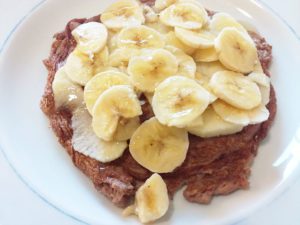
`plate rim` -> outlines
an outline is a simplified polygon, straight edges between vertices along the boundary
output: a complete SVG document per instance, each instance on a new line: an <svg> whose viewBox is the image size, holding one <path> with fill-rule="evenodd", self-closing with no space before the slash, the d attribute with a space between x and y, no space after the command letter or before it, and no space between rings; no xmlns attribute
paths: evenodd
<svg viewBox="0 0 300 225"><path fill-rule="evenodd" d="M274 189L272 193L255 206L247 210L242 212L237 216L230 218L224 224L238 224L246 219L254 213L261 208L270 204L287 191L289 186L294 184L297 176L289 176L285 181L285 182L278 187L274 187ZM4 158L7 163L19 180L34 194L45 203L64 215L80 223L89 225L89 223L71 214L60 208L50 201L37 190L33 186L30 182L25 179L12 163L3 147L0 139L0 151ZM10 47L10 41L24 23L47 2L50 2L47 0L40 0L29 10L25 13L23 17L18 20L10 31L9 31L0 47L0 60L4 57L5 53ZM292 26L275 10L262 0L246 0L258 6L262 6L261 8L268 11L271 15L278 19L282 24L284 26L291 32L292 36L296 38L300 47L300 36Z"/></svg>

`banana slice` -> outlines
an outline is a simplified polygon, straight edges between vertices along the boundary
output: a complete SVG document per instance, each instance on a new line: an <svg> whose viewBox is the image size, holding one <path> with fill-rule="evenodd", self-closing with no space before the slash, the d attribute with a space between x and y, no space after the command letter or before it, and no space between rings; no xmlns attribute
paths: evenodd
<svg viewBox="0 0 300 225"><path fill-rule="evenodd" d="M83 90L81 86L72 82L68 77L64 70L64 67L61 67L56 73L53 81L52 86L55 102L55 107L58 108L62 106L65 106L69 108L74 109L79 106L82 105L83 101Z"/></svg>
<svg viewBox="0 0 300 225"><path fill-rule="evenodd" d="M128 68L128 72L131 76L131 78L134 84L139 90L147 92L153 92L156 86L165 79L170 76L175 75L178 69L178 63L176 57L168 51L163 49L158 49L154 50L144 50L140 56L133 57L129 62Z"/></svg>
<svg viewBox="0 0 300 225"><path fill-rule="evenodd" d="M185 130L172 127L168 127L160 124L156 118L151 118L143 123L134 133L130 140L129 149L132 156L138 163L152 172L163 173L168 173L173 171L174 169L182 164L186 157L187 151L189 144L188 135Z"/></svg>
<svg viewBox="0 0 300 225"><path fill-rule="evenodd" d="M171 46L166 46L165 49L166 49L172 53L177 59L178 63L178 69L177 73L178 75L182 75L186 77L193 78L195 77L196 69L196 64L192 57L186 54L181 50L175 47Z"/></svg>
<svg viewBox="0 0 300 225"><path fill-rule="evenodd" d="M153 110L155 115L160 122L165 125L178 127L182 128L186 126L202 114L207 107L209 103L209 99L210 97L208 92L194 80L185 77L179 76L173 76L163 81L155 90L152 102Z"/></svg>
<svg viewBox="0 0 300 225"><path fill-rule="evenodd" d="M199 116L194 120L185 127L187 128L202 126L204 124L203 115L202 113L200 116Z"/></svg>
<svg viewBox="0 0 300 225"><path fill-rule="evenodd" d="M102 50L106 44L107 42L108 37L108 33L107 29L103 24L96 22L91 22L80 25L72 31L72 34L76 41L78 50L88 55L92 55Z"/></svg>
<svg viewBox="0 0 300 225"><path fill-rule="evenodd" d="M252 72L258 62L257 57L257 50L252 40L246 34L241 32L235 28L224 28L217 37L215 41L215 48L219 55L219 59L224 66L229 69L238 72L244 73L246 74Z"/></svg>
<svg viewBox="0 0 300 225"><path fill-rule="evenodd" d="M84 100L86 104L88 110L92 115L93 108L97 99L104 91L113 86L120 85L131 85L131 82L129 76L121 72L113 71L108 71L106 72L102 72L94 76L86 85L84 89Z"/></svg>
<svg viewBox="0 0 300 225"><path fill-rule="evenodd" d="M193 48L199 48L203 49L210 48L214 47L214 42L215 36L212 34L208 32L203 30L199 31L195 31L184 29L179 27L175 27L175 33L176 37L180 40L185 44Z"/></svg>
<svg viewBox="0 0 300 225"><path fill-rule="evenodd" d="M218 61L219 57L217 52L216 51L216 50L213 46L212 48L200 49L196 50L196 51L193 56L195 61L198 62L211 62Z"/></svg>
<svg viewBox="0 0 300 225"><path fill-rule="evenodd" d="M124 118L127 119L133 118L142 114L141 107L137 96L131 87L126 85L119 85L111 87L103 92L99 97L96 102L93 109L92 116L93 114L92 126L94 131L96 135L106 141L111 141L113 138L118 126L120 119Z"/></svg>
<svg viewBox="0 0 300 225"><path fill-rule="evenodd" d="M81 153L94 159L104 163L112 161L120 157L128 146L126 141L114 142L108 142L104 141L96 136L91 126L92 122L92 118L86 109L82 108L78 108L77 110L73 112L72 121L73 136L72 137L72 144L75 150L76 151Z"/></svg>
<svg viewBox="0 0 300 225"><path fill-rule="evenodd" d="M151 22L150 24L150 22L145 24L146 26L151 28L155 30L161 34L166 34L170 32L171 30L172 32L172 27L167 26L163 24L159 21L155 22Z"/></svg>
<svg viewBox="0 0 300 225"><path fill-rule="evenodd" d="M154 7L157 11L161 11L173 4L177 2L177 0L156 0L155 3Z"/></svg>
<svg viewBox="0 0 300 225"><path fill-rule="evenodd" d="M118 36L119 32L115 32L110 30L108 33L107 48L108 46L109 53L113 52L114 51L118 48L117 42L118 40Z"/></svg>
<svg viewBox="0 0 300 225"><path fill-rule="evenodd" d="M153 8L148 5L144 4L146 5L143 5L143 11L145 19L145 22L148 23L152 23L157 22L159 18L157 13L155 12Z"/></svg>
<svg viewBox="0 0 300 225"><path fill-rule="evenodd" d="M131 58L140 54L140 50L139 49L131 48L118 48L114 52L113 51L109 57L109 65L113 67L117 67L122 69L126 68L127 69L129 61Z"/></svg>
<svg viewBox="0 0 300 225"><path fill-rule="evenodd" d="M115 133L113 137L113 140L118 141L124 141L129 140L132 136L133 134L140 125L140 120L138 116L133 118L128 119L122 118L119 120L117 128Z"/></svg>
<svg viewBox="0 0 300 225"><path fill-rule="evenodd" d="M260 105L262 99L260 91L256 83L247 79L247 77L241 74L229 71L221 71L214 74L211 79L209 85L215 95L223 100L229 104L238 108L248 110L252 109Z"/></svg>
<svg viewBox="0 0 300 225"><path fill-rule="evenodd" d="M237 23L236 19L229 15L229 14L220 12L222 13L218 13L214 14L210 23L210 29L216 33L222 32L221 31L225 28L232 27L237 29L242 32L247 33L246 29L238 22Z"/></svg>
<svg viewBox="0 0 300 225"><path fill-rule="evenodd" d="M154 173L150 178L148 178L142 186L140 186L136 193L134 205L129 206L123 211L123 215L127 216L131 214L136 214L141 222L144 223L152 222L160 218L165 215L167 211L169 206L169 202L168 193L167 187L164 181L159 174Z"/></svg>
<svg viewBox="0 0 300 225"><path fill-rule="evenodd" d="M254 124L263 122L267 120L269 116L269 112L267 108L263 105L259 105L259 106L253 109L249 110L244 110L236 108L220 100L216 100L212 105L216 113L224 120L228 122L240 125L246 126L250 124Z"/></svg>
<svg viewBox="0 0 300 225"><path fill-rule="evenodd" d="M133 26L137 26L142 24L146 21L145 20L142 9L139 5L137 1L133 0L122 0L112 4L102 13L100 18L101 21L107 28L115 30L121 29L125 27Z"/></svg>
<svg viewBox="0 0 300 225"><path fill-rule="evenodd" d="M207 23L208 17L207 13L205 9L199 5L187 2L183 2L185 3L180 3L174 4L170 6L160 13L160 21L164 24L169 26L185 28L186 29L200 29L204 25Z"/></svg>
<svg viewBox="0 0 300 225"><path fill-rule="evenodd" d="M71 53L70 54L67 59L64 67L69 79L76 83L81 85L84 86L98 71L103 69L107 63L108 57L108 49L105 47L102 51L95 54L94 55L92 59L88 56L82 53L77 49L76 49Z"/></svg>
<svg viewBox="0 0 300 225"><path fill-rule="evenodd" d="M270 89L271 87L270 78L262 72L252 72L252 73L248 75L248 78L257 84L260 90L262 98L262 102L265 106L266 105L269 103L270 99Z"/></svg>
<svg viewBox="0 0 300 225"><path fill-rule="evenodd" d="M202 115L203 123L198 126L191 126L187 127L187 131L192 134L203 138L206 138L219 136L233 134L239 132L243 129L243 125L240 125L224 121L214 110L210 105Z"/></svg>
<svg viewBox="0 0 300 225"><path fill-rule="evenodd" d="M219 61L215 61L213 62L198 62L197 65L196 71L200 73L207 81L209 81L214 73L221 71L227 70Z"/></svg>
<svg viewBox="0 0 300 225"><path fill-rule="evenodd" d="M186 53L186 54L191 55L195 52L195 49L188 46L181 41L177 38L174 31L171 31L165 35L166 45L174 46L175 47L179 49L180 49Z"/></svg>
<svg viewBox="0 0 300 225"><path fill-rule="evenodd" d="M164 47L165 43L162 36L155 30L146 26L143 25L139 26L124 28L120 33L118 39L118 47L137 48L139 49L144 48L160 48Z"/></svg>

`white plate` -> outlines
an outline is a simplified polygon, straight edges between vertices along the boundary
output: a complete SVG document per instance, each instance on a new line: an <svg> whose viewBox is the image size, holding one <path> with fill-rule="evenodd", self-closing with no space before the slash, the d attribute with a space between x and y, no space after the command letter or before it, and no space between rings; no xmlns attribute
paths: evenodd
<svg viewBox="0 0 300 225"><path fill-rule="evenodd" d="M39 103L46 81L47 72L40 61L48 56L53 34L63 28L68 20L77 17L87 17L98 14L110 3L109 1L79 0L53 0L45 2L27 18L12 36L2 55L2 60L0 64L0 102L1 106L0 117L0 142L6 157L25 183L47 202L66 214L78 220L92 224L139 224L135 218L121 218L121 211L95 191L91 183L73 166L69 157L58 143L53 133L49 128L48 121L39 108ZM226 224L235 222L272 199L282 191L293 179L299 171L300 163L300 133L299 129L300 120L299 89L300 77L298 73L298 55L300 51L300 45L298 40L288 28L275 16L260 4L252 0L247 1L233 0L224 1L214 0L203 0L204 5L209 8L230 13L239 19L256 28L273 46L274 59L272 67L272 81L277 91L278 105L278 111L275 123L267 139L262 144L258 155L252 168L251 187L249 191L238 191L228 196L215 198L211 204L207 206L192 204L185 201L181 193L177 194L171 208L170 213L158 222L162 224Z"/></svg>

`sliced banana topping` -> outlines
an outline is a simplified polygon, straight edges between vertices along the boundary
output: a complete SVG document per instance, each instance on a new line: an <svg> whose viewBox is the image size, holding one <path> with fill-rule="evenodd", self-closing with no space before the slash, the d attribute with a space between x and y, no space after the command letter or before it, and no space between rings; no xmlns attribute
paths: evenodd
<svg viewBox="0 0 300 225"><path fill-rule="evenodd" d="M83 90L81 86L72 82L68 77L64 70L64 67L61 67L56 73L52 84L53 94L54 94L55 106L57 108L66 106L72 109L74 109L82 105L83 103Z"/></svg>
<svg viewBox="0 0 300 225"><path fill-rule="evenodd" d="M219 61L216 61L212 62L197 62L197 67L196 71L197 71L209 81L214 73L221 71L227 70Z"/></svg>
<svg viewBox="0 0 300 225"><path fill-rule="evenodd" d="M107 72L102 72L94 76L86 85L84 91L84 100L86 104L88 111L92 114L95 103L98 98L104 91L113 86L118 85L131 85L131 82L129 76L121 72L113 71L105 71Z"/></svg>
<svg viewBox="0 0 300 225"><path fill-rule="evenodd" d="M267 120L269 116L269 112L267 108L263 105L259 105L259 106L253 109L249 110L245 110L237 108L234 107L220 100L216 100L212 105L216 113L224 120L228 122L244 126L246 126L250 124L254 124L263 122Z"/></svg>
<svg viewBox="0 0 300 225"><path fill-rule="evenodd" d="M92 117L93 115L92 125L93 129L97 136L101 138L106 141L112 141L116 131L120 120L133 118L142 114L141 107L139 102L137 96L131 87L126 85L118 85L109 88L102 93L97 100L93 108Z"/></svg>
<svg viewBox="0 0 300 225"><path fill-rule="evenodd" d="M184 29L179 27L175 27L175 33L176 37L180 40L185 44L193 48L199 48L204 49L214 47L214 42L215 36L207 31L202 30L200 31L195 31Z"/></svg>
<svg viewBox="0 0 300 225"><path fill-rule="evenodd" d="M83 86L100 70L101 70L106 66L108 58L108 49L105 47L103 50L95 54L94 55L92 59L87 55L82 53L76 48L68 57L66 61L66 63L64 67L67 74L70 79L74 82Z"/></svg>
<svg viewBox="0 0 300 225"><path fill-rule="evenodd" d="M157 22L146 23L145 25L157 31L158 33L162 34L166 34L173 30L172 27L167 26L163 24L159 21L155 21Z"/></svg>
<svg viewBox="0 0 300 225"><path fill-rule="evenodd" d="M235 107L242 109L249 110L254 108L260 105L262 100L260 91L256 83L255 83L242 74L237 73L229 71L221 71L215 73L210 80L209 85L215 95L229 104Z"/></svg>
<svg viewBox="0 0 300 225"><path fill-rule="evenodd" d="M176 3L177 0L156 0L155 3L154 8L159 11L161 11L173 4Z"/></svg>
<svg viewBox="0 0 300 225"><path fill-rule="evenodd" d="M146 26L142 25L141 26L137 26L125 28L121 31L118 37L118 47L137 48L139 49L144 48L160 48L164 47L165 43L161 35L155 30Z"/></svg>
<svg viewBox="0 0 300 225"><path fill-rule="evenodd" d="M186 54L181 50L175 47L171 46L166 46L165 49L166 49L172 53L177 59L178 63L178 69L177 74L180 75L185 76L190 78L194 78L195 77L196 69L196 64L193 58L190 56Z"/></svg>
<svg viewBox="0 0 300 225"><path fill-rule="evenodd" d="M127 69L129 61L131 58L140 54L140 50L139 49L131 48L118 48L110 54L109 59L109 65L113 67L116 67L122 69Z"/></svg>
<svg viewBox="0 0 300 225"><path fill-rule="evenodd" d="M210 23L210 28L213 32L217 33L221 32L224 28L232 27L238 29L239 31L247 33L246 29L234 18L231 16L229 14L220 12L215 14L214 15Z"/></svg>
<svg viewBox="0 0 300 225"><path fill-rule="evenodd" d="M77 48L82 52L88 55L92 55L102 50L105 46L107 42L108 37L108 33L107 29L102 23L94 22L88 22L90 23L85 23L79 26L72 31L72 34L75 39L77 43Z"/></svg>
<svg viewBox="0 0 300 225"><path fill-rule="evenodd" d="M151 118L143 123L134 133L130 140L129 149L132 156L138 163L152 172L163 173L168 173L173 171L177 167L181 165L185 159L187 153L188 145L189 147L188 135L185 130L172 127L165 126L160 123L156 118Z"/></svg>
<svg viewBox="0 0 300 225"><path fill-rule="evenodd" d="M144 50L140 55L132 58L129 62L128 69L128 73L129 73L134 84L139 90L149 92L153 92L156 86L161 82L168 77L176 74L178 70L178 63L176 57L168 51L163 49L156 49L154 50Z"/></svg>
<svg viewBox="0 0 300 225"><path fill-rule="evenodd" d="M169 26L185 28L186 29L198 29L202 28L203 25L207 23L208 17L205 9L199 5L194 4L189 2L185 2L181 3L177 3L170 6L160 13L160 21L164 24Z"/></svg>
<svg viewBox="0 0 300 225"><path fill-rule="evenodd" d="M122 0L114 3L109 6L101 15L100 19L101 21L107 28L115 30L125 28L123 27L135 26L143 24L145 21L142 8L139 5L137 1L133 0Z"/></svg>
<svg viewBox="0 0 300 225"><path fill-rule="evenodd" d="M147 5L144 5L143 7L143 11L145 19L145 22L148 23L152 23L157 22L159 18L157 13L155 12L153 8Z"/></svg>
<svg viewBox="0 0 300 225"><path fill-rule="evenodd" d="M135 214L139 217L139 219L142 223L146 223L154 221L160 218L165 215L167 211L169 206L169 202L168 193L167 187L164 181L159 174L155 173L145 181L145 182L137 191L135 197L135 201L134 205L129 206L123 211L123 215L128 216L126 215Z"/></svg>
<svg viewBox="0 0 300 225"><path fill-rule="evenodd" d="M219 136L233 134L239 132L243 129L243 125L227 122L220 117L214 110L210 105L202 115L202 124L194 126L191 126L187 127L187 131L192 134L203 138L206 138Z"/></svg>
<svg viewBox="0 0 300 225"><path fill-rule="evenodd" d="M73 136L72 137L72 144L75 150L81 153L86 156L88 156L94 159L104 163L112 161L120 157L128 146L126 141L117 141L107 142L103 140L96 136L92 128L92 118L86 109L82 108L78 108L77 110L73 112L72 121Z"/></svg>
<svg viewBox="0 0 300 225"><path fill-rule="evenodd" d="M138 116L137 117L131 118L130 119L120 118L116 131L113 137L113 140L118 141L124 141L129 140L135 131L140 125L140 120Z"/></svg>
<svg viewBox="0 0 300 225"><path fill-rule="evenodd" d="M249 79L255 82L258 86L260 90L262 98L262 102L265 106L266 105L269 103L270 99L270 93L271 85L270 78L262 72L253 72L248 75L248 77Z"/></svg>
<svg viewBox="0 0 300 225"><path fill-rule="evenodd" d="M181 128L185 127L189 124L204 112L208 105L210 100L210 96L208 92L194 80L185 77L179 76L175 76L167 79L162 82L155 90L152 102L153 110L155 115L160 122L161 123L169 126L173 126Z"/></svg>
<svg viewBox="0 0 300 225"><path fill-rule="evenodd" d="M177 38L174 31L170 31L165 35L166 45L171 46L173 46L179 49L180 49L186 53L186 54L191 55L195 52L195 48L190 47L185 44Z"/></svg>
<svg viewBox="0 0 300 225"><path fill-rule="evenodd" d="M219 55L219 59L224 66L229 69L238 72L244 73L246 74L252 72L258 63L257 52L255 45L251 39L246 34L241 32L235 28L224 28L217 37L215 41L215 48Z"/></svg>
<svg viewBox="0 0 300 225"><path fill-rule="evenodd" d="M196 62L211 62L218 61L219 57L217 52L215 48L213 47L205 49L200 49L196 50L196 51L193 56Z"/></svg>

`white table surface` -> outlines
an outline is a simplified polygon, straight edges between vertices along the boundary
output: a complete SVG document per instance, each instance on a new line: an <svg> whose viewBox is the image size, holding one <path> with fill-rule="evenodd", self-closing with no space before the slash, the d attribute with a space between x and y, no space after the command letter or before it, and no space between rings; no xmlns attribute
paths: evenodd
<svg viewBox="0 0 300 225"><path fill-rule="evenodd" d="M0 151L0 225L51 225L55 224L66 225L79 225L80 223L66 216L46 203L24 185L20 179L16 175L10 167ZM238 225L252 225L256 224L271 225L296 225L300 224L300 176L297 181L287 190L270 204L251 215L244 220L238 223ZM14 28L16 24L39 0L0 0L0 46L2 46L9 32ZM262 0L268 5L280 14L300 36L300 0Z"/></svg>

